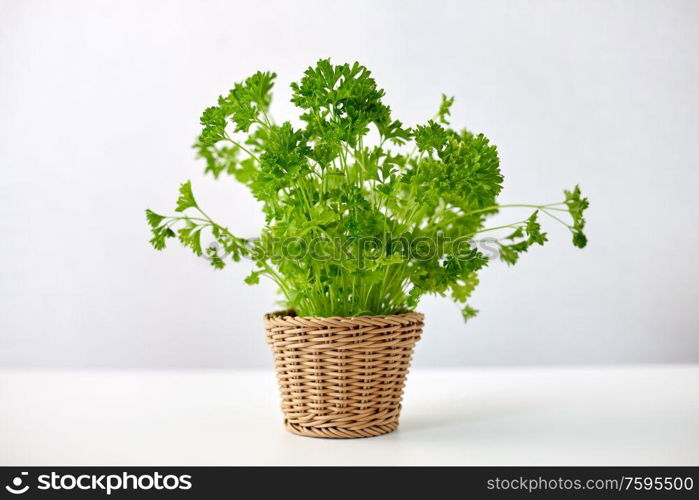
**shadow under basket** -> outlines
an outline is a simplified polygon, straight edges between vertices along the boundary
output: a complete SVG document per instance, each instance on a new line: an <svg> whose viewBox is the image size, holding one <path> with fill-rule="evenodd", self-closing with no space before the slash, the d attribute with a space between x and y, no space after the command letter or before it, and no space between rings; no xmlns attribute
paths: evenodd
<svg viewBox="0 0 699 500"><path fill-rule="evenodd" d="M267 342L271 345L280 389L286 429L293 433L306 436L329 438L357 438L375 436L391 432L398 427L403 389L411 360L414 346L422 333L424 315L414 312L385 316L335 317L324 318L295 316L292 312L279 312L266 315L264 320Z"/></svg>

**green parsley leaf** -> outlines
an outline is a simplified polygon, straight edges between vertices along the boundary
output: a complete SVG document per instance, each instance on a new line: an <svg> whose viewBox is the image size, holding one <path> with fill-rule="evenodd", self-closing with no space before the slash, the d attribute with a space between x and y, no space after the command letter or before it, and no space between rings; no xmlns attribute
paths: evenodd
<svg viewBox="0 0 699 500"><path fill-rule="evenodd" d="M417 126L415 133L415 140L418 150L421 151L431 152L432 151L441 152L447 141L447 135L445 130L441 125L431 120L424 126Z"/></svg>
<svg viewBox="0 0 699 500"><path fill-rule="evenodd" d="M149 225L154 229L158 227L165 219L165 217L157 214L149 209L146 209L146 217Z"/></svg>
<svg viewBox="0 0 699 500"><path fill-rule="evenodd" d="M445 94L441 94L441 101L439 109L437 116L439 123L446 125L450 124L447 118L451 113L451 107L454 102L454 97L448 98Z"/></svg>
<svg viewBox="0 0 699 500"><path fill-rule="evenodd" d="M197 206L196 202L193 195L190 180L181 185L179 192L181 193L177 201L176 212L182 212L189 208L196 208Z"/></svg>

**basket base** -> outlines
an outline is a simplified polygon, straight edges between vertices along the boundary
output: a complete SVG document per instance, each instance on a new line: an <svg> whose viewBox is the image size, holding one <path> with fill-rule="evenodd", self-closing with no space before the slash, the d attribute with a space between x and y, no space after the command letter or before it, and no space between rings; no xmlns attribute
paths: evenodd
<svg viewBox="0 0 699 500"><path fill-rule="evenodd" d="M291 424L286 419L284 423L286 428L291 433L309 437L339 439L347 439L373 437L389 433L398 428L398 421L393 422L383 425L356 428L326 427L307 427L296 424Z"/></svg>

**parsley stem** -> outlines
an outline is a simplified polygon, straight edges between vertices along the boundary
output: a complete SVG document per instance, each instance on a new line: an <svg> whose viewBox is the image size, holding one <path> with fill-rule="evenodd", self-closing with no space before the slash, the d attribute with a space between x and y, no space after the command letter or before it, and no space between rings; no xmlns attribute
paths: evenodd
<svg viewBox="0 0 699 500"><path fill-rule="evenodd" d="M552 214L546 211L550 209L541 209L542 212L548 216L554 219L571 230L572 232L572 226L567 223L561 219Z"/></svg>
<svg viewBox="0 0 699 500"><path fill-rule="evenodd" d="M224 133L225 137L228 141L232 143L248 154L251 157L258 162L259 165L260 161L258 157L238 142L234 140L226 133Z"/></svg>
<svg viewBox="0 0 699 500"><path fill-rule="evenodd" d="M497 210L501 208L533 208L540 209L549 208L549 206L551 210L568 211L565 209L555 207L562 205L563 202L554 203L545 205L523 204L513 204L493 205L479 209L466 212L461 215L464 216L474 215L480 213L492 211Z"/></svg>
<svg viewBox="0 0 699 500"><path fill-rule="evenodd" d="M510 224L493 227L480 230L475 232L474 234L477 234L485 232L497 230L507 228L515 228L524 224L528 221L525 218L525 220L517 222Z"/></svg>
<svg viewBox="0 0 699 500"><path fill-rule="evenodd" d="M272 122L269 117L266 111L265 110L261 110L263 116L266 123L268 129L270 129L272 125Z"/></svg>

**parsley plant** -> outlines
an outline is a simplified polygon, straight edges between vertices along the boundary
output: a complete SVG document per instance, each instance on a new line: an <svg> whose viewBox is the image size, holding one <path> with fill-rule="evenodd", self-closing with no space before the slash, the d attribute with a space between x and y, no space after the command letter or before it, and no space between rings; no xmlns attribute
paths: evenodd
<svg viewBox="0 0 699 500"><path fill-rule="evenodd" d="M465 320L477 313L466 301L478 283L478 271L488 264L488 257L471 243L481 235L502 234L495 242L501 260L511 265L533 245L543 245L548 239L539 222L542 215L569 228L574 246L586 246L584 211L589 205L577 186L556 203L501 205L496 201L503 183L497 150L484 135L450 128L449 119L453 99L443 95L437 114L426 123L410 129L394 118L389 107L381 102L384 92L360 63L337 65L322 59L313 67L308 68L300 81L291 85L293 102L302 112L303 128L296 128L289 122L275 124L269 113L275 74L259 71L218 99L218 104L205 110L201 118L202 131L194 147L212 176L231 175L248 187L262 206L267 221L260 237L251 241L237 236L211 218L194 197L190 182L182 184L174 215L164 216L147 209L146 214L153 233L151 244L160 251L168 238L176 237L196 254L207 256L215 269L223 268L227 260L252 259L257 267L245 281L254 285L262 275L275 281L290 309L303 316L345 316L394 314L415 308L421 296L428 294L449 295L461 305ZM525 219L491 228L486 223L489 217L509 207L529 207L534 211ZM202 233L209 235L219 244L202 247Z"/></svg>

